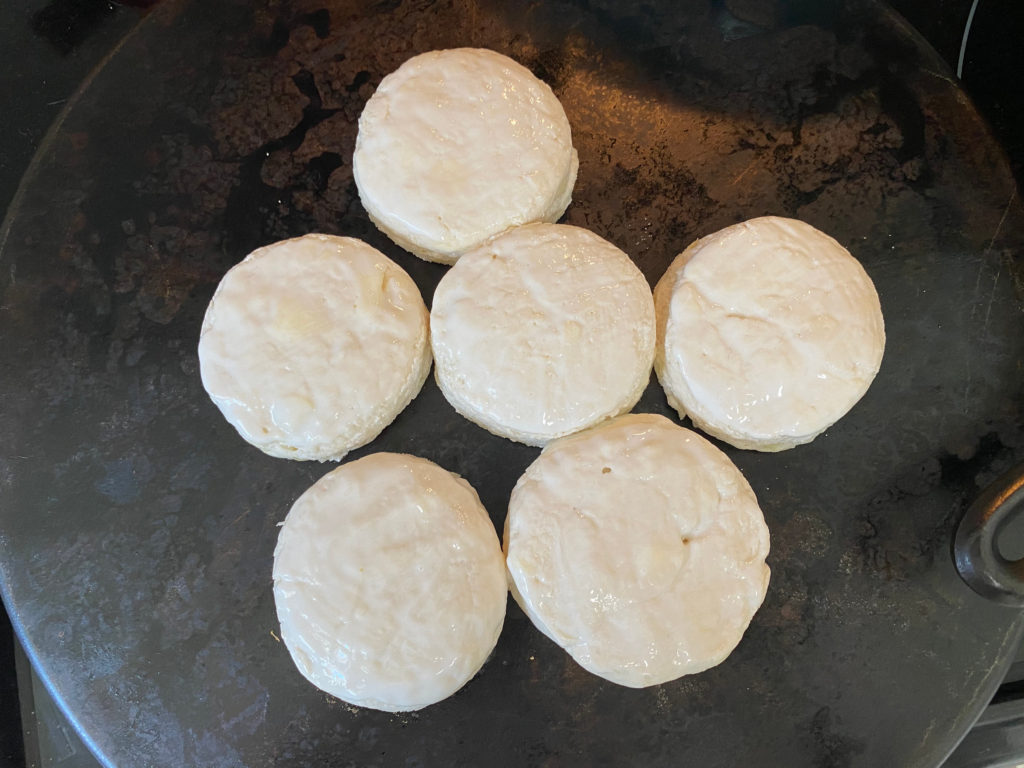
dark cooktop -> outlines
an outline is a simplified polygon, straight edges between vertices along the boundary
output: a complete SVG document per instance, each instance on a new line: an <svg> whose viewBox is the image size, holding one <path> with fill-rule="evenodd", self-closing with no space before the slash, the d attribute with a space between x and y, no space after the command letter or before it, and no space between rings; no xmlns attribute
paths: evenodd
<svg viewBox="0 0 1024 768"><path fill-rule="evenodd" d="M6 210L21 176L49 126L75 88L153 2L108 2L97 0L11 0L5 25L0 30L0 107L6 119L0 125L0 210ZM978 5L963 60L963 82L1006 149L1019 184L1024 182L1024 132L1018 128L1024 119L1024 93L1016 79L1024 69L1024 53L1018 44L1024 28L1024 5L981 1ZM0 765L25 766L25 751L38 760L37 723L20 719L14 670L14 646L5 615L0 630ZM921 30L952 68L956 69L972 0L891 0L891 4ZM45 724L68 739L68 746L55 764L65 766L85 766L88 756L72 743L71 729ZM1014 702L1022 675L1020 664L1010 674L1014 679L997 696L997 705L987 722L999 720L999 706ZM23 699L29 700L33 694L30 677L23 682ZM22 724L30 731L29 743L22 745ZM957 756L950 764L987 765L983 762L956 762ZM47 704L37 700L35 709L46 712ZM981 729L973 738L983 748ZM35 696L46 696L37 684Z"/></svg>

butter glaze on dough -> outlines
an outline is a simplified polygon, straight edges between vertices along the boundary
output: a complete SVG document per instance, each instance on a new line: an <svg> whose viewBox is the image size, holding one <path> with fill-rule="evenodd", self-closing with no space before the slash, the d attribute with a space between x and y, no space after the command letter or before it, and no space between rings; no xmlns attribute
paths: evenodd
<svg viewBox="0 0 1024 768"><path fill-rule="evenodd" d="M383 79L361 113L352 169L363 206L374 223L400 246L427 260L453 264L461 254L509 227L537 221L556 221L569 205L578 167L578 156L572 145L570 125L561 104L548 86L514 60L487 49L463 48L428 52L411 58Z"/></svg>
<svg viewBox="0 0 1024 768"><path fill-rule="evenodd" d="M437 383L456 411L495 434L534 446L582 429L632 409L649 382L654 353L655 323L653 299L646 279L625 253L590 231L569 225L533 224L508 231L463 256L441 280L434 294L430 321Z"/></svg>
<svg viewBox="0 0 1024 768"><path fill-rule="evenodd" d="M723 661L735 648L764 597L770 576L765 560L769 550L768 531L752 489L728 457L696 433L654 414L630 414L549 444L516 484L510 500L503 538L513 596L540 631L560 645L584 668L613 682L630 687L645 687L704 670Z"/></svg>
<svg viewBox="0 0 1024 768"><path fill-rule="evenodd" d="M400 267L374 248L356 239L314 234L269 245L253 252L224 276L207 309L198 345L202 383L219 409L244 439L271 456L295 459L336 460L376 437L418 393L430 369L429 316L416 284Z"/></svg>
<svg viewBox="0 0 1024 768"><path fill-rule="evenodd" d="M848 412L866 392L880 367L885 344L884 324L879 300L872 281L858 261L834 239L801 221L776 217L761 217L737 224L697 240L675 259L654 290L658 321L658 341L654 368L672 406L704 431L737 447L776 452L809 442Z"/></svg>
<svg viewBox="0 0 1024 768"><path fill-rule="evenodd" d="M301 674L319 688L351 704L388 711L415 710L444 699L462 687L481 668L497 642L506 611L507 585L501 548L495 530L475 491L466 481L427 460L404 454L376 453L341 466L321 478L296 501L281 528L274 556L274 597L283 640Z"/></svg>

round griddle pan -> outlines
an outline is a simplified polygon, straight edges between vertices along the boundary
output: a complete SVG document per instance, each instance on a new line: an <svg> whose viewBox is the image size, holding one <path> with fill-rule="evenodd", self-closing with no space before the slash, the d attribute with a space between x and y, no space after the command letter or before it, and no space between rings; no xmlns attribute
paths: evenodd
<svg viewBox="0 0 1024 768"><path fill-rule="evenodd" d="M739 2L582 0L510 5L494 0L348 2L319 0L200 0L162 3L83 87L49 137L20 191L2 234L0 333L4 392L0 418L0 566L5 602L36 667L104 764L121 766L490 765L529 766L937 766L987 702L1021 639L1022 613L974 593L957 575L951 549L956 523L981 489L1024 456L1021 246L1024 218L1005 159L945 66L899 18L877 2L808 2L758 15ZM244 443L223 420L200 387L195 349L204 308L223 273L257 245L315 230L362 237L408 269L428 300L445 268L420 261L390 243L368 222L351 178L351 156L361 107L382 77L415 52L462 45L490 47L514 57L552 85L567 109L580 159L579 181L565 221L590 228L630 253L653 285L674 256L697 237L748 217L774 213L804 219L846 244L878 285L889 340L880 376L852 412L811 444L774 455L724 448L751 481L770 527L772 580L766 601L733 656L710 671L646 690L625 689L588 674L538 632L512 602L498 647L480 674L452 698L414 714L394 715L349 707L306 684L278 639L271 587L271 562L278 524L301 492L332 466L270 459ZM501 528L510 489L538 451L491 436L459 417L431 383L381 437L351 457L379 450L415 452L467 477ZM635 410L670 413L654 380Z"/></svg>

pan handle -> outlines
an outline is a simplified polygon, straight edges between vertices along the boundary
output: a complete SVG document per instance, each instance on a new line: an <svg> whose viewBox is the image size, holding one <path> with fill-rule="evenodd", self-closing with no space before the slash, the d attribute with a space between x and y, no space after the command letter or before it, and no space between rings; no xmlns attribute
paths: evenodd
<svg viewBox="0 0 1024 768"><path fill-rule="evenodd" d="M982 493L966 512L957 529L954 544L954 557L960 576L977 593L991 600L1006 605L1024 607L1024 559L1009 561L999 553L998 542L1000 535L1009 521L1024 511L1024 466L1018 466L1001 476Z"/></svg>

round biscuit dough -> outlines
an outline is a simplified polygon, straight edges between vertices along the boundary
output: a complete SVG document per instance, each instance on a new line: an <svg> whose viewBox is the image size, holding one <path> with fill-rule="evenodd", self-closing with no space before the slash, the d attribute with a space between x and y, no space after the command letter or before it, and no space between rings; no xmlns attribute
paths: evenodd
<svg viewBox="0 0 1024 768"><path fill-rule="evenodd" d="M404 270L377 250L357 239L314 234L261 247L227 272L220 283L206 311L199 342L199 360L203 385L219 409L245 440L271 456L294 459L336 460L376 437L418 393L430 369L429 315L416 285Z"/></svg>
<svg viewBox="0 0 1024 768"><path fill-rule="evenodd" d="M507 585L502 554L496 532L475 491L466 481L427 460L404 454L376 453L341 466L321 478L296 501L281 528L273 558L274 597L283 640L300 672L315 686L351 704L387 711L416 710L451 696L476 674L495 647L505 616Z"/></svg>
<svg viewBox="0 0 1024 768"><path fill-rule="evenodd" d="M802 221L776 217L762 217L733 225L696 241L673 261L654 291L659 326L655 370L672 406L702 430L739 448L776 452L809 442L848 412L867 390L880 367L885 344L884 324L879 300L872 281L858 261L834 239Z"/></svg>
<svg viewBox="0 0 1024 768"><path fill-rule="evenodd" d="M748 483L728 457L696 433L657 415L631 414L549 444L519 480L511 495L504 539L513 596L540 631L560 645L584 668L615 683L642 688L704 670L723 661L735 648L764 597L770 576L765 560L769 550L769 535L756 499Z"/></svg>
<svg viewBox="0 0 1024 768"><path fill-rule="evenodd" d="M352 169L362 202L372 221L395 242L423 259L452 264L462 253L510 227L536 221L557 221L569 204L579 164L566 114L551 88L514 60L487 49L463 48L428 52L413 57L383 79L361 113Z"/></svg>
<svg viewBox="0 0 1024 768"><path fill-rule="evenodd" d="M593 233L575 226L539 223L515 228L464 255L441 280L434 294L430 321L437 383L456 411L493 433L530 445L542 445L554 438L575 432L633 408L649 381L656 335L653 299L646 279L625 253Z"/></svg>

